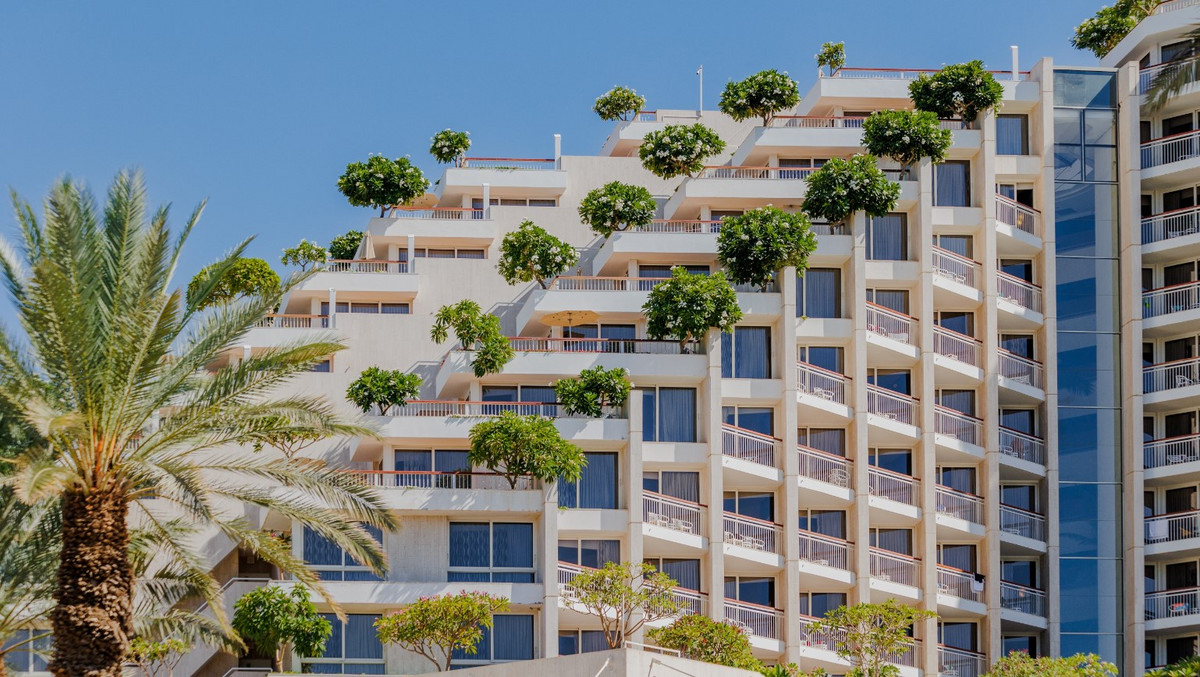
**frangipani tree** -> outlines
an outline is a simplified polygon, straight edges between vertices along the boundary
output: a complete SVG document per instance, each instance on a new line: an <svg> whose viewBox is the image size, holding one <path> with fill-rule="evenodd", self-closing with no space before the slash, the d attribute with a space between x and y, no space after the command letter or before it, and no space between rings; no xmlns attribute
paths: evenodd
<svg viewBox="0 0 1200 677"><path fill-rule="evenodd" d="M627 121L632 120L634 115L645 105L645 98L637 94L635 90L622 86L616 86L596 99L593 109L602 120L609 121Z"/></svg>
<svg viewBox="0 0 1200 677"><path fill-rule="evenodd" d="M502 330L500 319L495 315L484 313L478 303L468 299L439 309L431 330L431 339L440 344L448 340L449 331L453 331L463 350L472 352L472 368L477 378L490 373L498 373L514 357L515 352Z"/></svg>
<svg viewBox="0 0 1200 677"><path fill-rule="evenodd" d="M890 599L883 603L861 603L850 606L842 606L826 613L825 617L810 624L808 631L812 633L822 633L833 638L835 653L852 664L860 675L872 677L887 674L889 667L898 672L890 663L893 658L911 650L909 630L916 621L937 616L934 612L913 608Z"/></svg>
<svg viewBox="0 0 1200 677"><path fill-rule="evenodd" d="M1085 20L1075 28L1071 43L1076 49L1091 51L1097 58L1103 58L1143 19L1150 15L1156 7L1165 0L1118 0L1110 6L1104 6L1092 17Z"/></svg>
<svg viewBox="0 0 1200 677"><path fill-rule="evenodd" d="M448 164L452 163L456 166L462 166L465 153L469 150L471 143L469 132L457 132L447 128L431 137L431 146L429 151L436 161L442 164Z"/></svg>
<svg viewBox="0 0 1200 677"><path fill-rule="evenodd" d="M529 220L524 220L517 229L506 234L501 243L501 254L497 264L498 271L510 285L536 281L543 290L547 288L546 281L575 266L578 261L578 253L571 244L554 236Z"/></svg>
<svg viewBox="0 0 1200 677"><path fill-rule="evenodd" d="M561 589L562 604L581 607L591 615L597 616L609 648L621 648L629 638L647 623L675 616L680 610L680 603L671 592L677 583L666 574L658 571L649 563L609 562L599 569L587 570L574 576L569 584Z"/></svg>
<svg viewBox="0 0 1200 677"><path fill-rule="evenodd" d="M665 180L681 176L693 176L703 168L705 160L724 151L726 145L716 132L700 123L689 125L667 125L663 129L650 132L643 138L643 142L639 149L639 156L645 169Z"/></svg>
<svg viewBox="0 0 1200 677"><path fill-rule="evenodd" d="M863 123L863 144L869 154L882 157L889 157L899 162L906 171L922 159L929 158L934 165L943 162L952 143L952 132L942 127L936 115L928 111L885 110L872 113Z"/></svg>
<svg viewBox="0 0 1200 677"><path fill-rule="evenodd" d="M894 209L900 194L900 184L889 180L879 168L877 159L871 155L855 155L849 159L833 158L811 174L806 181L806 191L803 209L810 217L834 223L841 223L854 212L865 211L868 216L877 217L883 216Z"/></svg>
<svg viewBox="0 0 1200 677"><path fill-rule="evenodd" d="M945 66L935 74L922 74L909 84L910 97L917 109L934 113L940 119L960 117L966 123L973 123L979 115L991 108L998 111L1003 95L1003 87L992 74L984 69L981 60L976 60L965 63Z"/></svg>
<svg viewBox="0 0 1200 677"><path fill-rule="evenodd" d="M715 328L727 333L742 317L742 311L738 303L737 294L721 271L710 275L691 274L682 267L674 267L671 276L653 287L643 308L647 319L647 332L651 339L671 338L679 341L681 349L685 349L688 343L702 340L707 332Z"/></svg>
<svg viewBox="0 0 1200 677"><path fill-rule="evenodd" d="M718 238L718 259L728 272L730 279L737 284L749 284L766 290L774 275L785 267L794 266L799 276L807 269L808 258L817 248L816 238L810 230L809 219L802 214L791 214L771 206L751 210L739 216L726 217L722 222Z"/></svg>
<svg viewBox="0 0 1200 677"><path fill-rule="evenodd" d="M510 600L480 592L464 591L453 595L422 597L399 612L382 616L375 624L379 640L385 644L395 644L408 651L418 654L433 663L438 671L449 671L454 651L460 650L469 655L474 655L485 631L493 628L493 615L508 610Z"/></svg>
<svg viewBox="0 0 1200 677"><path fill-rule="evenodd" d="M469 432L471 447L468 453L468 460L472 466L483 466L504 476L514 489L521 477L527 476L550 484L560 479L570 482L578 481L587 462L582 450L562 437L552 419L536 415L522 416L510 411L504 411L498 417L476 424Z"/></svg>
<svg viewBox="0 0 1200 677"><path fill-rule="evenodd" d="M762 125L767 127L775 114L794 108L800 100L797 83L789 77L786 71L781 72L773 69L758 72L742 80L727 83L719 103L720 111L739 121L757 117L762 119Z"/></svg>
<svg viewBox="0 0 1200 677"><path fill-rule="evenodd" d="M614 181L588 192L581 202L578 211L581 221L590 226L594 233L608 238L612 233L645 226L651 223L656 209L656 202L649 190L644 187Z"/></svg>
<svg viewBox="0 0 1200 677"><path fill-rule="evenodd" d="M424 194L429 185L420 169L411 163L407 157L390 159L380 155L372 155L364 162L355 162L348 164L345 173L338 179L337 186L352 206L364 206L381 209L380 216L384 216L389 207L407 204Z"/></svg>

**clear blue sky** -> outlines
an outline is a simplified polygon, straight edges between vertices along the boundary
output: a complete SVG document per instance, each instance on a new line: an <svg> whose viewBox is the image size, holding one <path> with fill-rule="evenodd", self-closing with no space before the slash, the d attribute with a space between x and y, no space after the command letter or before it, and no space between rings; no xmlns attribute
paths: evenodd
<svg viewBox="0 0 1200 677"><path fill-rule="evenodd" d="M209 207L186 255L179 283L247 234L259 235L250 252L278 265L279 250L304 237L321 241L364 224L371 211L347 206L334 184L347 163L377 152L392 156L410 154L434 179L439 171L427 153L431 133L449 127L471 131L474 156L550 157L553 133L562 133L564 154L595 154L610 129L589 110L595 97L617 83L632 86L647 98L648 108L693 108L697 98L696 67L704 64L706 109L714 107L724 83L768 67L788 70L806 92L815 76L814 54L823 41L845 41L848 67L933 67L980 57L992 69L1010 68L1009 44L1020 45L1022 70L1044 55L1060 64L1092 65L1095 59L1068 46L1072 27L1103 4L1101 0L1010 0L1006 2L911 0L728 2L646 0L638 3L561 0L557 2L406 2L218 0L190 3L136 1L81 3L52 0L6 4L0 11L0 183L37 202L55 178L68 173L102 192L118 168L139 167L145 171L153 202L172 202L177 223L205 196ZM14 220L6 207L0 217L0 233L12 235Z"/></svg>

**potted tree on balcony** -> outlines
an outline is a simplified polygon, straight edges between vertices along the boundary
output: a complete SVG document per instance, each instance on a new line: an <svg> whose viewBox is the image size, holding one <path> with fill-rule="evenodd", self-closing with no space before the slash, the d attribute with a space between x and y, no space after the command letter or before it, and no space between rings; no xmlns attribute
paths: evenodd
<svg viewBox="0 0 1200 677"><path fill-rule="evenodd" d="M614 181L588 192L581 202L578 211L581 220L597 234L607 238L613 233L628 229L644 227L652 222L656 207L656 202L649 190L644 187Z"/></svg>
<svg viewBox="0 0 1200 677"><path fill-rule="evenodd" d="M293 652L302 657L319 657L324 654L326 641L332 636L332 626L317 610L309 597L308 587L299 584L288 590L279 586L268 585L248 592L235 602L232 628L244 639L250 641L258 650L271 655L273 670L282 670L284 657Z"/></svg>
<svg viewBox="0 0 1200 677"><path fill-rule="evenodd" d="M282 265L291 265L298 266L302 272L307 270L307 266L312 265L316 268L327 261L329 254L325 248L316 243L302 239L299 244L294 247L286 248L282 251L281 261Z"/></svg>
<svg viewBox="0 0 1200 677"><path fill-rule="evenodd" d="M411 399L417 397L422 381L421 377L415 374L409 374L399 370L386 370L373 365L361 372L359 377L349 385L346 394L347 398L367 414L374 406L380 416L386 415L387 410L394 406L399 407L403 406Z"/></svg>
<svg viewBox="0 0 1200 677"><path fill-rule="evenodd" d="M689 125L668 125L661 129L646 134L639 149L639 157L644 168L662 179L670 179L681 176L694 176L703 169L705 160L724 151L726 144L715 131L700 123Z"/></svg>
<svg viewBox="0 0 1200 677"><path fill-rule="evenodd" d="M1091 51L1098 58L1104 58L1143 19L1150 15L1155 8L1165 0L1118 0L1110 6L1104 6L1092 17L1085 20L1075 28L1071 43L1076 49Z"/></svg>
<svg viewBox="0 0 1200 677"><path fill-rule="evenodd" d="M823 77L822 67L829 67L829 77L835 77L838 71L844 66L845 58L844 42L827 42L822 45L821 51L816 54L815 58L818 64L818 73L819 77Z"/></svg>
<svg viewBox="0 0 1200 677"><path fill-rule="evenodd" d="M431 146L429 151L436 161L442 164L453 164L457 167L461 167L466 153L471 145L469 132L457 132L447 128L431 137Z"/></svg>
<svg viewBox="0 0 1200 677"><path fill-rule="evenodd" d="M647 318L647 332L651 339L671 338L679 341L681 352L687 352L689 343L699 342L712 327L728 333L742 317L742 311L738 303L737 294L722 272L706 275L688 273L683 267L674 267L670 277L653 287L643 308Z"/></svg>
<svg viewBox="0 0 1200 677"><path fill-rule="evenodd" d="M582 449L563 439L556 426L553 419L536 415L522 416L510 411L504 411L498 417L477 424L469 430L470 446L467 459L472 466L482 466L503 476L514 490L521 477L529 477L543 482L552 483L560 479L569 482L577 482L587 462Z"/></svg>
<svg viewBox="0 0 1200 677"><path fill-rule="evenodd" d="M834 223L843 223L853 212L864 211L868 216L881 217L893 210L899 198L900 188L898 183L890 181L878 167L876 158L872 155L855 155L849 159L835 158L828 161L808 177L803 211L811 217Z"/></svg>
<svg viewBox="0 0 1200 677"><path fill-rule="evenodd" d="M979 115L990 109L998 109L1003 96L1003 88L990 73L983 68L982 60L975 60L970 62L945 66L934 75L922 74L909 85L910 97L917 109L934 113L940 119L959 118L967 124L973 123Z"/></svg>
<svg viewBox="0 0 1200 677"><path fill-rule="evenodd" d="M637 94L635 90L622 86L614 86L611 90L596 99L592 110L604 121L630 121L641 110L645 103L645 98Z"/></svg>
<svg viewBox="0 0 1200 677"><path fill-rule="evenodd" d="M787 266L795 266L798 276L806 270L808 257L817 247L816 239L810 230L808 218L802 214L790 214L772 206L750 210L741 216L728 217L723 220L718 238L718 259L728 272L729 278L736 284L746 284L758 287L765 292L774 275Z"/></svg>
<svg viewBox="0 0 1200 677"><path fill-rule="evenodd" d="M449 331L453 331L463 350L472 352L472 366L475 377L481 377L489 373L498 373L516 354L508 340L503 334L499 318L494 315L484 313L478 304L471 300L463 300L458 303L440 308L431 329L431 339L440 344L447 340Z"/></svg>
<svg viewBox="0 0 1200 677"><path fill-rule="evenodd" d="M718 621L700 614L691 614L680 617L666 627L651 629L647 636L660 646L679 651L684 658L748 670L758 670L761 664L754 656L750 641L745 631L733 623Z"/></svg>
<svg viewBox="0 0 1200 677"><path fill-rule="evenodd" d="M352 260L355 258L364 236L364 232L357 230L350 230L345 233L333 238L330 242L328 249L330 260Z"/></svg>
<svg viewBox="0 0 1200 677"><path fill-rule="evenodd" d="M727 83L719 103L719 110L737 121L742 121L752 118L761 118L763 127L767 127L775 114L794 108L800 100L797 83L789 77L786 71L781 72L774 69L767 69L754 74L742 80Z"/></svg>
<svg viewBox="0 0 1200 677"><path fill-rule="evenodd" d="M407 157L392 159L379 155L372 155L364 162L355 162L348 164L344 173L338 180L337 186L352 206L364 206L381 209L380 217L384 216L388 208L406 204L423 195L429 185L420 169L411 163Z"/></svg>
<svg viewBox="0 0 1200 677"><path fill-rule="evenodd" d="M609 562L599 569L586 570L574 576L569 583L560 586L561 601L564 605L581 607L589 614L598 616L609 649L621 648L630 637L646 624L677 615L681 610L680 602L671 594L677 583L666 574L658 571L649 563Z"/></svg>
<svg viewBox="0 0 1200 677"><path fill-rule="evenodd" d="M882 604L861 603L850 606L842 606L827 613L825 617L808 625L808 632L824 634L832 638L834 651L842 658L850 663L862 675L887 675L892 658L903 654L912 649L908 632L916 621L936 617L934 612L913 608L890 599Z"/></svg>
<svg viewBox="0 0 1200 677"><path fill-rule="evenodd" d="M863 144L869 154L892 158L901 164L903 172L907 175L913 165L917 164L921 159L928 158L935 164L943 162L952 142L951 130L942 128L936 114L928 111L884 110L872 113L863 123Z"/></svg>
<svg viewBox="0 0 1200 677"><path fill-rule="evenodd" d="M462 651L468 655L474 655L485 631L493 628L493 615L507 611L509 607L509 599L480 592L464 591L453 595L422 597L400 611L383 616L374 623L378 636L382 644L393 644L428 659L439 672L450 670L452 657L455 651Z"/></svg>
<svg viewBox="0 0 1200 677"><path fill-rule="evenodd" d="M497 266L499 272L510 285L536 281L543 290L547 288L546 281L575 266L578 261L578 253L571 244L552 235L529 220L524 220L517 229L506 234L501 243L501 253Z"/></svg>
<svg viewBox="0 0 1200 677"><path fill-rule="evenodd" d="M266 296L278 294L281 287L281 281L278 275L265 260L258 258L237 258L220 277L213 279L216 263L202 269L190 280L186 293L188 304L195 304L200 299L200 309L232 301L239 298L253 296Z"/></svg>
<svg viewBox="0 0 1200 677"><path fill-rule="evenodd" d="M632 386L628 378L628 371L622 367L607 369L602 366L599 366L581 371L578 378L560 379L554 383L556 397L566 413L570 415L580 415L595 418L605 417L605 408L622 406L628 399Z"/></svg>

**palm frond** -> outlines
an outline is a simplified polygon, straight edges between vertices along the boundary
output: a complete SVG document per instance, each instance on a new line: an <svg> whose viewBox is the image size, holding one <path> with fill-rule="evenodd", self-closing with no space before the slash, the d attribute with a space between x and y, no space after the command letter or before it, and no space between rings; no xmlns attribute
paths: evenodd
<svg viewBox="0 0 1200 677"><path fill-rule="evenodd" d="M1165 107L1169 100L1179 94L1189 85L1200 81L1200 54L1196 54L1196 47L1193 47L1189 55L1164 67L1153 79L1144 95L1143 109L1148 113L1154 113ZM1196 45L1200 45L1200 25L1188 32L1185 39Z"/></svg>

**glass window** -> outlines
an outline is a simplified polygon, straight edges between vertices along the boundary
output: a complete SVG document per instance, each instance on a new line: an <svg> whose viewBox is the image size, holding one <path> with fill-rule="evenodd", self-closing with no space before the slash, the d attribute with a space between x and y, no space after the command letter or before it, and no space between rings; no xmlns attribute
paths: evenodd
<svg viewBox="0 0 1200 677"><path fill-rule="evenodd" d="M1091 107L1096 108L1116 108L1115 74L1095 71L1076 71L1056 69L1054 75L1054 105L1060 106Z"/></svg>
<svg viewBox="0 0 1200 677"><path fill-rule="evenodd" d="M321 614L332 626L332 635L326 642L323 657L302 659L301 672L320 674L384 674L383 648L374 627L375 622L381 617L377 614L348 614L345 622L340 621L335 614Z"/></svg>
<svg viewBox="0 0 1200 677"><path fill-rule="evenodd" d="M774 521L773 507L774 501L774 494L769 492L724 491L723 507L726 512L766 521Z"/></svg>
<svg viewBox="0 0 1200 677"><path fill-rule="evenodd" d="M973 237L968 235L936 235L934 239L935 246L950 252L969 259L973 257Z"/></svg>
<svg viewBox="0 0 1200 677"><path fill-rule="evenodd" d="M1121 486L1116 484L1061 483L1059 487L1059 509L1061 553L1066 557L1088 557L1115 556L1121 552Z"/></svg>
<svg viewBox="0 0 1200 677"><path fill-rule="evenodd" d="M2 645L4 649L12 649L3 655L4 666L12 673L43 672L48 672L48 660L53 644L53 637L49 630L43 629L22 629L14 632ZM14 648L18 643L22 646Z"/></svg>
<svg viewBox="0 0 1200 677"><path fill-rule="evenodd" d="M1058 183L1055 189L1056 211L1055 224L1057 255L1116 257L1118 244L1117 191L1116 186L1078 183Z"/></svg>
<svg viewBox="0 0 1200 677"><path fill-rule="evenodd" d="M643 390L643 441L680 442L696 442L696 388L670 388L664 387L655 389L649 388Z"/></svg>
<svg viewBox="0 0 1200 677"><path fill-rule="evenodd" d="M970 572L976 572L976 546L972 544L938 544L937 556L939 564Z"/></svg>
<svg viewBox="0 0 1200 677"><path fill-rule="evenodd" d="M1002 638L1003 654L1007 655L1015 651L1026 653L1032 657L1039 657L1037 636L1031 635L1007 635Z"/></svg>
<svg viewBox="0 0 1200 677"><path fill-rule="evenodd" d="M725 577L725 597L733 600L770 607L774 607L775 601L775 578L729 577Z"/></svg>
<svg viewBox="0 0 1200 677"><path fill-rule="evenodd" d="M912 539L912 530L901 528L872 528L869 535L870 546L886 550L890 552L911 556L913 548Z"/></svg>
<svg viewBox="0 0 1200 677"><path fill-rule="evenodd" d="M456 650L452 655L453 665L465 665L524 660L531 660L533 656L534 632L533 616L529 614L493 614L493 628L485 629L474 654L469 654L464 650Z"/></svg>
<svg viewBox="0 0 1200 677"><path fill-rule="evenodd" d="M688 471L645 471L643 475L643 490L658 493L694 503L699 503L699 473Z"/></svg>
<svg viewBox="0 0 1200 677"><path fill-rule="evenodd" d="M811 510L801 509L799 516L799 528L805 530L835 538L846 539L846 512L842 510Z"/></svg>
<svg viewBox="0 0 1200 677"><path fill-rule="evenodd" d="M1031 512L1038 512L1038 503L1037 499L1038 493L1037 486L1030 484L1002 484L1001 489L1001 504L1022 509Z"/></svg>
<svg viewBox="0 0 1200 677"><path fill-rule="evenodd" d="M935 314L935 319L938 326L963 335L973 337L974 335L974 313L969 311L940 311Z"/></svg>
<svg viewBox="0 0 1200 677"><path fill-rule="evenodd" d="M600 568L609 562L620 563L620 542L616 540L558 540L558 559L562 562L594 568Z"/></svg>
<svg viewBox="0 0 1200 677"><path fill-rule="evenodd" d="M722 378L747 378L766 379L771 377L771 327L735 327L733 333L722 333Z"/></svg>
<svg viewBox="0 0 1200 677"><path fill-rule="evenodd" d="M571 630L559 632L559 655L570 655L609 650L603 631L599 630Z"/></svg>
<svg viewBox="0 0 1200 677"><path fill-rule="evenodd" d="M908 236L906 214L888 214L882 217L873 217L868 219L867 228L867 259L876 260L908 260Z"/></svg>
<svg viewBox="0 0 1200 677"><path fill-rule="evenodd" d="M381 303L380 308L382 314L410 314L410 305L407 303Z"/></svg>
<svg viewBox="0 0 1200 677"><path fill-rule="evenodd" d="M1119 456L1120 432L1120 410L1060 407L1058 412L1059 422L1059 443L1060 481L1071 482L1118 482L1121 477Z"/></svg>
<svg viewBox="0 0 1200 677"><path fill-rule="evenodd" d="M909 314L909 290L878 289L866 289L866 299L867 301L905 315Z"/></svg>
<svg viewBox="0 0 1200 677"><path fill-rule="evenodd" d="M334 542L306 526L303 530L303 558L322 580L337 581L379 581L384 580L367 567L361 564ZM377 543L382 543L381 529L371 525L362 525Z"/></svg>
<svg viewBox="0 0 1200 677"><path fill-rule="evenodd" d="M936 394L937 404L943 407L971 416L975 416L975 392L972 390L961 390L939 389Z"/></svg>
<svg viewBox="0 0 1200 677"><path fill-rule="evenodd" d="M451 522L450 535L448 582L533 582L533 525L528 523L481 523Z"/></svg>
<svg viewBox="0 0 1200 677"><path fill-rule="evenodd" d="M939 467L937 470L938 484L961 492L974 494L976 489L975 475L976 475L974 467Z"/></svg>
<svg viewBox="0 0 1200 677"><path fill-rule="evenodd" d="M978 650L978 637L977 624L973 622L940 622L938 626L938 643L946 646L973 652Z"/></svg>
<svg viewBox="0 0 1200 677"><path fill-rule="evenodd" d="M1184 658L1196 656L1198 647L1197 642L1197 636L1193 635L1169 638L1166 641L1166 664L1170 665Z"/></svg>
<svg viewBox="0 0 1200 677"><path fill-rule="evenodd" d="M697 591L701 590L700 565L700 560L694 559L652 558L645 560L657 570L666 574L677 583L678 587Z"/></svg>
<svg viewBox="0 0 1200 677"><path fill-rule="evenodd" d="M1185 40L1162 45L1160 48L1160 62L1165 63L1185 58L1194 54L1196 50L1195 46L1191 40ZM1174 661L1167 661L1169 663Z"/></svg>
<svg viewBox="0 0 1200 677"><path fill-rule="evenodd" d="M824 268L809 268L797 281L796 289L797 297L797 316L817 318L842 318L841 305L841 284L840 269Z"/></svg>
<svg viewBox="0 0 1200 677"><path fill-rule="evenodd" d="M802 346L798 348L799 361L839 374L843 373L844 367L844 349L840 347L828 346Z"/></svg>
<svg viewBox="0 0 1200 677"><path fill-rule="evenodd" d="M870 454L870 465L901 474L912 476L911 450L906 449L871 449Z"/></svg>
<svg viewBox="0 0 1200 677"><path fill-rule="evenodd" d="M1001 349L1019 356L1034 360L1034 337L1031 335L1015 334L1002 334L1000 338L1000 345Z"/></svg>
<svg viewBox="0 0 1200 677"><path fill-rule="evenodd" d="M911 394L911 374L909 370L897 369L873 369L868 371L868 383L898 393L906 395Z"/></svg>
<svg viewBox="0 0 1200 677"><path fill-rule="evenodd" d="M961 207L970 206L971 202L970 193L970 161L946 161L934 166L934 206L956 206Z"/></svg>
<svg viewBox="0 0 1200 677"><path fill-rule="evenodd" d="M518 402L518 386L483 386L481 394L482 400L486 402Z"/></svg>
<svg viewBox="0 0 1200 677"><path fill-rule="evenodd" d="M1011 560L1002 562L1002 572L1001 576L1002 580L1008 582L1027 587L1036 589L1038 587L1037 566L1037 562L1032 560Z"/></svg>
<svg viewBox="0 0 1200 677"><path fill-rule="evenodd" d="M724 423L760 433L764 435L773 436L773 409L768 407L735 407L727 406L722 408Z"/></svg>
<svg viewBox="0 0 1200 677"><path fill-rule="evenodd" d="M844 457L846 448L845 438L846 430L838 428L832 429L813 428L803 429L798 429L798 443L825 452Z"/></svg>
<svg viewBox="0 0 1200 677"><path fill-rule="evenodd" d="M1029 155L1028 127L1028 115L1001 114L996 117L996 154L1001 155Z"/></svg>
<svg viewBox="0 0 1200 677"><path fill-rule="evenodd" d="M710 274L710 266L699 264L678 264L674 265L639 265L639 277L658 278L667 278L671 277L671 272L674 267L683 267L688 273L693 274L707 275Z"/></svg>
<svg viewBox="0 0 1200 677"><path fill-rule="evenodd" d="M579 482L568 482L559 478L558 507L569 508L600 509L618 509L618 454L609 452L585 452L586 463Z"/></svg>
<svg viewBox="0 0 1200 677"><path fill-rule="evenodd" d="M847 604L847 598L845 593L824 593L820 592L806 593L801 592L799 614L821 618L831 611Z"/></svg>

